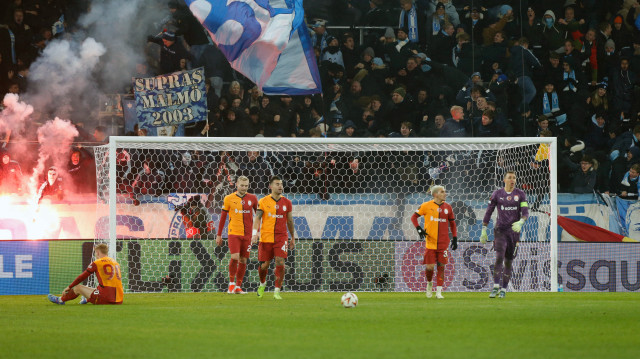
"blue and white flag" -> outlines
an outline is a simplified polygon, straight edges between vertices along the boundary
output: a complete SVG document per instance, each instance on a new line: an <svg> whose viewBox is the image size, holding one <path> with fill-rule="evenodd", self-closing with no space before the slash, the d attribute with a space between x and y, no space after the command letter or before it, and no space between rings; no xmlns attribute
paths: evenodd
<svg viewBox="0 0 640 359"><path fill-rule="evenodd" d="M209 32L213 40L224 54L232 67L253 81L265 94L274 95L280 94L299 95L321 93L320 78L313 49L305 22L302 0L185 0L191 11Z"/></svg>

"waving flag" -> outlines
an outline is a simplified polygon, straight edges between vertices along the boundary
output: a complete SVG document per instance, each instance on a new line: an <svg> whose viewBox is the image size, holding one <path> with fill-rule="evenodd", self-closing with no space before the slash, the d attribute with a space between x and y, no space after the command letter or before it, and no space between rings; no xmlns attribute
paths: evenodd
<svg viewBox="0 0 640 359"><path fill-rule="evenodd" d="M637 242L637 240L615 233L609 231L602 228L578 221L577 220L561 216L557 216L558 223L561 227L578 241L591 242Z"/></svg>
<svg viewBox="0 0 640 359"><path fill-rule="evenodd" d="M202 23L234 69L242 73L260 87L264 93L272 95L280 94L299 95L321 93L320 78L309 34L304 21L302 0L185 0L194 16Z"/></svg>

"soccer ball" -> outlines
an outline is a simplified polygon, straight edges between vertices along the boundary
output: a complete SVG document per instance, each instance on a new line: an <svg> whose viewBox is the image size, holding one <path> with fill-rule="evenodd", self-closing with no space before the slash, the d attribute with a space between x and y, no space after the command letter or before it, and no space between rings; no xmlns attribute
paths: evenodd
<svg viewBox="0 0 640 359"><path fill-rule="evenodd" d="M348 292L343 295L341 299L341 304L346 308L353 308L357 306L358 302L358 298L355 293Z"/></svg>

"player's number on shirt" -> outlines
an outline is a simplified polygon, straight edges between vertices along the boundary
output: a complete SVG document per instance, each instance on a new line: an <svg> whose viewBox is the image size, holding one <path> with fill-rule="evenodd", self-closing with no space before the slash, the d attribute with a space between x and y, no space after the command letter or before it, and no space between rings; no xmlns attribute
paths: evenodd
<svg viewBox="0 0 640 359"><path fill-rule="evenodd" d="M447 258L448 254L448 252L449 251L445 250L443 252L443 257Z"/></svg>
<svg viewBox="0 0 640 359"><path fill-rule="evenodd" d="M283 246L282 246L281 250L285 252L287 251L287 242L285 241Z"/></svg>
<svg viewBox="0 0 640 359"><path fill-rule="evenodd" d="M121 279L120 269L119 265L116 265L115 268L111 264L107 264L103 266L103 270L104 274L108 276L107 280L111 280L115 275L119 281Z"/></svg>
<svg viewBox="0 0 640 359"><path fill-rule="evenodd" d="M251 245L248 245L247 252L250 252L251 250Z"/></svg>

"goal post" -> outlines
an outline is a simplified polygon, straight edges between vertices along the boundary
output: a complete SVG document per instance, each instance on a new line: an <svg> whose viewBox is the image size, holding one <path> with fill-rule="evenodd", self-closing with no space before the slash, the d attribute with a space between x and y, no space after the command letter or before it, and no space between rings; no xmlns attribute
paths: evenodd
<svg viewBox="0 0 640 359"><path fill-rule="evenodd" d="M479 243L482 218L491 193L504 185L502 179L505 170L516 170L517 186L523 188L529 199L531 218L524 226L510 290L519 291L556 291L558 286L557 175L557 138L253 138L125 137L113 136L108 145L96 147L99 217L106 219L96 225L96 241L109 243L110 255L121 263L125 292L190 291L226 291L228 255L227 246L215 247L215 234L187 238L181 213L187 203L195 204L217 228L222 198L235 190L235 178L243 174L251 179L250 191L260 198L267 194L268 178L275 173L283 178L286 197L292 200L298 242L287 260L284 289L304 291L359 290L419 291L424 289L424 241L419 239L409 219L420 204L433 198L427 190L434 184L443 185L448 192L447 201L453 206L459 228L459 249L451 254L446 273L445 291L484 291L489 289L494 256L490 242L484 245ZM257 288L257 251L251 251L245 282L248 290ZM541 146L546 146L549 154L544 161L536 161L535 156Z"/></svg>

